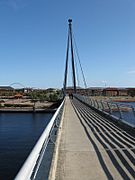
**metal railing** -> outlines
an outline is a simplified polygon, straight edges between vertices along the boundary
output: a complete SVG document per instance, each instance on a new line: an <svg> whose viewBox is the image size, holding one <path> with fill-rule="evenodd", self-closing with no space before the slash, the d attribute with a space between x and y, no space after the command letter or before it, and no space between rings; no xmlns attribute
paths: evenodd
<svg viewBox="0 0 135 180"><path fill-rule="evenodd" d="M15 180L29 180L33 179L34 180L36 176L37 172L43 158L43 156L44 154L49 141L51 138L51 134L55 126L58 126L59 123L61 118L64 106L65 99L63 101L55 113L47 126L41 136L38 141L34 147L32 151L26 160L19 172L15 178Z"/></svg>
<svg viewBox="0 0 135 180"><path fill-rule="evenodd" d="M106 114L117 119L118 120L124 121L127 124L133 127L135 127L135 107L133 105L121 103L109 101L101 100L94 99L93 97L78 95L79 94L75 94L74 96L81 101L90 106L93 107Z"/></svg>

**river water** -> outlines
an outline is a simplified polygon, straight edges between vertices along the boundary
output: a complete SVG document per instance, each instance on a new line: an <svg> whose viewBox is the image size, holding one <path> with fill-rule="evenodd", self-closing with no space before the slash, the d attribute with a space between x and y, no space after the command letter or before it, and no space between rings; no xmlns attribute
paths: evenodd
<svg viewBox="0 0 135 180"><path fill-rule="evenodd" d="M23 164L29 154L39 138L45 128L53 115L52 113L0 113L0 180L9 180L14 179L15 176Z"/></svg>
<svg viewBox="0 0 135 180"><path fill-rule="evenodd" d="M135 127L135 102L123 102L121 103L122 102L118 103L124 107L130 107L130 111L124 111L126 112L122 111L121 114L122 112L122 119L124 120L125 124L126 122L130 125L134 127ZM118 117L120 117L120 113L118 112L113 112L114 115ZM131 107L131 105L134 109L134 113L133 111Z"/></svg>
<svg viewBox="0 0 135 180"><path fill-rule="evenodd" d="M52 113L0 113L0 180L10 180L14 179L15 176L23 164L29 154L33 148L37 141L53 115ZM129 123L133 125L135 125L135 117L130 113L125 112L124 114L123 112L124 119ZM133 105L135 108L135 103L123 103L126 104ZM115 112L115 116L120 114Z"/></svg>

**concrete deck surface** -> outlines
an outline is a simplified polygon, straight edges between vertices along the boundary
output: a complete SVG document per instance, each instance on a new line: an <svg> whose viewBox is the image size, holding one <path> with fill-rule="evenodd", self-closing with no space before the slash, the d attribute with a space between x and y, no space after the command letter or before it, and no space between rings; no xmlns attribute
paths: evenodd
<svg viewBox="0 0 135 180"><path fill-rule="evenodd" d="M83 127L80 122L71 104L70 100L66 97L65 107L64 120L63 125L62 134L60 142L59 153L57 165L56 176L56 180L91 180L89 179L95 180L99 179L103 180L107 179L107 178L102 167L99 162L97 155L85 132Z"/></svg>

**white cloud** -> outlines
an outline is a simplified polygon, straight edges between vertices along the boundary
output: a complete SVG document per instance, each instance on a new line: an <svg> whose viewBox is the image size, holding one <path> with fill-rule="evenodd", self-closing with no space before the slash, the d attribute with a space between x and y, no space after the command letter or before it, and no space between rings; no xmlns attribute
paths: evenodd
<svg viewBox="0 0 135 180"><path fill-rule="evenodd" d="M135 74L135 70L130 70L132 71L128 71L128 74Z"/></svg>
<svg viewBox="0 0 135 180"><path fill-rule="evenodd" d="M1 4L8 6L14 9L18 9L20 7L25 6L26 2L26 0L1 0L0 3Z"/></svg>
<svg viewBox="0 0 135 180"><path fill-rule="evenodd" d="M103 83L107 83L107 81L105 80L100 81Z"/></svg>

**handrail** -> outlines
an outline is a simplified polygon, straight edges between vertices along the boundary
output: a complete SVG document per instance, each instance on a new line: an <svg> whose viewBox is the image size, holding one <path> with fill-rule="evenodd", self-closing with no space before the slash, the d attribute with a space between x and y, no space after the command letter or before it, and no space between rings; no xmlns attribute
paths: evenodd
<svg viewBox="0 0 135 180"><path fill-rule="evenodd" d="M24 163L22 167L19 172L15 178L15 180L30 180L33 173L33 171L37 163L39 157L41 153L43 147L45 144L45 148L47 144L48 143L50 134L52 130L54 123L62 108L64 104L65 100L65 98L55 113L47 126L43 132L41 136L36 144L28 157Z"/></svg>
<svg viewBox="0 0 135 180"><path fill-rule="evenodd" d="M108 116L116 117L118 119L123 121L127 124L133 127L135 127L135 107L131 106L133 105L128 104L124 104L116 102L101 100L97 100L93 98L91 98L87 96L83 96L78 94L74 94L74 98L75 97L85 103L92 107L93 107L98 110L103 112L104 113L110 115ZM130 124L127 119L127 117L128 119L130 115ZM127 112L128 115L127 115L124 113L122 112ZM119 113L116 113L117 112Z"/></svg>

